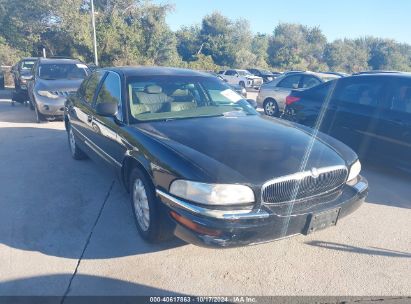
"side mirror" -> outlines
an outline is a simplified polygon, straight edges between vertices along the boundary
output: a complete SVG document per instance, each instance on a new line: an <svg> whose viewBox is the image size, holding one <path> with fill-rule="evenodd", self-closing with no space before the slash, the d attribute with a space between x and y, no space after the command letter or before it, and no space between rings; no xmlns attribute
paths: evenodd
<svg viewBox="0 0 411 304"><path fill-rule="evenodd" d="M104 102L102 103L98 103L96 107L96 113L101 116L106 117L113 117L117 114L118 110L118 107L116 103Z"/></svg>
<svg viewBox="0 0 411 304"><path fill-rule="evenodd" d="M255 109L257 109L257 102L255 100L251 99L246 99L247 102Z"/></svg>
<svg viewBox="0 0 411 304"><path fill-rule="evenodd" d="M227 83L228 81L228 80L224 78L223 81Z"/></svg>

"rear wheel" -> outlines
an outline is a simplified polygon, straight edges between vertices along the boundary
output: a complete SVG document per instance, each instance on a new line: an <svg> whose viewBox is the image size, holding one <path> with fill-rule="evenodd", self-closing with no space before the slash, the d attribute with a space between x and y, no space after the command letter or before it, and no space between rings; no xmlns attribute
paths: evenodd
<svg viewBox="0 0 411 304"><path fill-rule="evenodd" d="M73 159L77 160L81 160L87 158L86 154L79 148L76 142L76 139L72 128L70 124L68 124L68 138L71 155L72 155Z"/></svg>
<svg viewBox="0 0 411 304"><path fill-rule="evenodd" d="M148 242L152 243L161 241L169 238L164 228L161 220L161 216L154 187L150 179L138 168L133 168L130 174L129 181L130 196L133 213L133 215L137 229L141 237Z"/></svg>
<svg viewBox="0 0 411 304"><path fill-rule="evenodd" d="M264 113L269 116L278 116L279 110L279 108L277 102L273 99L270 98L265 100L263 107L264 107Z"/></svg>

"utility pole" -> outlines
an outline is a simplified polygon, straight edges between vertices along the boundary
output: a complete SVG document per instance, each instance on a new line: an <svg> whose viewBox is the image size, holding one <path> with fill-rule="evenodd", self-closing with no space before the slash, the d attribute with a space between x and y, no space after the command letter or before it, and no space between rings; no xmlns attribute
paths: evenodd
<svg viewBox="0 0 411 304"><path fill-rule="evenodd" d="M94 62L96 66L98 66L98 62L97 45L96 34L95 19L94 4L94 0L90 0L91 4L91 11L92 17L91 15L92 21L93 33L93 37L94 55Z"/></svg>

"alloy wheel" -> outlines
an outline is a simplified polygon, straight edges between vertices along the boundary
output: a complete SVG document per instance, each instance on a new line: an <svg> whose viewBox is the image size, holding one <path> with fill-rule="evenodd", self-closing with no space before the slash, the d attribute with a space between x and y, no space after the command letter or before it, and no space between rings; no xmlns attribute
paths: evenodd
<svg viewBox="0 0 411 304"><path fill-rule="evenodd" d="M133 185L133 197L132 195L134 208L136 218L140 227L143 231L147 231L149 229L150 221L150 212L148 200L146 190L144 185L141 179L137 178Z"/></svg>
<svg viewBox="0 0 411 304"><path fill-rule="evenodd" d="M265 112L266 115L273 116L277 113L277 106L275 102L271 100L267 101L264 108Z"/></svg>

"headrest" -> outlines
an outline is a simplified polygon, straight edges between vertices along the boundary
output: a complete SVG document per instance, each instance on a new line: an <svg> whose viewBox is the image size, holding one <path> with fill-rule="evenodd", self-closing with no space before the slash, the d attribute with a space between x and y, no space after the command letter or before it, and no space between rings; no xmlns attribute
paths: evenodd
<svg viewBox="0 0 411 304"><path fill-rule="evenodd" d="M189 91L186 89L178 89L176 90L175 90L171 96L176 97L184 96L188 96L189 95Z"/></svg>
<svg viewBox="0 0 411 304"><path fill-rule="evenodd" d="M145 88L145 92L149 94L158 94L162 93L162 88L160 86L156 85L147 85Z"/></svg>

